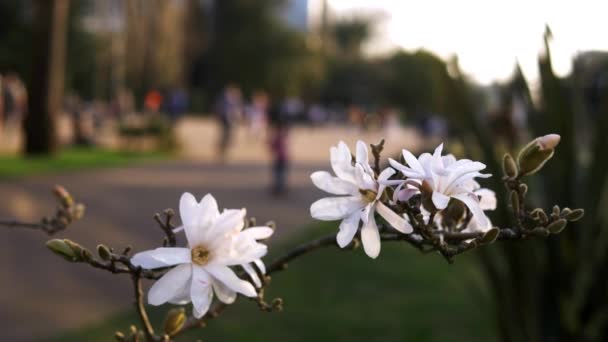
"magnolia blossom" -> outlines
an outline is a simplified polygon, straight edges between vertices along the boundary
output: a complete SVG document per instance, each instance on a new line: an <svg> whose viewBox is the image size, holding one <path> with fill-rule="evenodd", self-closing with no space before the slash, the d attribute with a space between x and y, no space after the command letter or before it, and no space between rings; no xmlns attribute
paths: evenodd
<svg viewBox="0 0 608 342"><path fill-rule="evenodd" d="M476 189L472 191L479 199L479 204L480 208L484 211L492 211L496 209L497 202L495 192L486 188L480 188L478 183L473 181L476 185ZM485 225L480 222L477 217L473 216L469 222L467 226L462 232L485 232L491 229L493 226L490 220L486 216L486 221Z"/></svg>
<svg viewBox="0 0 608 342"><path fill-rule="evenodd" d="M489 222L480 205L480 200L471 187L470 181L477 177L484 178L490 177L492 175L479 173L487 166L482 163L465 159L458 160L452 155L441 156L443 144L441 144L435 149L434 154L424 153L417 158L407 150L403 149L403 156L408 166L403 165L393 159L389 159L390 165L409 178L401 183L418 182L423 191L430 191L433 205L439 210L446 209L451 198L463 202L469 209L478 223L482 226L487 226Z"/></svg>
<svg viewBox="0 0 608 342"><path fill-rule="evenodd" d="M134 265L149 269L161 268L175 266L160 278L148 291L148 302L152 305L160 305L165 303L182 304L192 302L194 317L201 318L209 309L214 293L220 301L229 304L235 301L237 292L252 298L257 295L255 288L250 282L240 279L229 266L243 265L250 275L252 270L250 264L256 264L262 271L264 266L260 259L267 253L267 247L255 240L267 238L273 233L270 227L254 227L243 230L246 210L227 209L220 213L215 199L208 193L199 203L191 193L184 193L180 200L179 210L188 244L188 248L165 247L138 253L132 257L131 261ZM253 282L259 282L256 275Z"/></svg>
<svg viewBox="0 0 608 342"><path fill-rule="evenodd" d="M364 222L361 229L361 240L365 251L368 256L375 258L380 254L380 236L374 215L377 211L392 227L401 232L408 234L412 232L412 227L405 219L394 212L379 200L387 185L381 184L395 173L394 169L388 168L381 172L376 179L375 175L369 164L367 145L361 141L357 141L355 162L353 164L351 152L344 142L340 141L337 147L331 147L330 152L331 165L336 177L332 176L329 172L321 171L314 172L311 176L312 181L319 189L340 197L329 197L318 200L311 205L310 211L313 218L327 221L342 220L337 237L337 242L340 247L345 247L350 243L358 230L360 221Z"/></svg>

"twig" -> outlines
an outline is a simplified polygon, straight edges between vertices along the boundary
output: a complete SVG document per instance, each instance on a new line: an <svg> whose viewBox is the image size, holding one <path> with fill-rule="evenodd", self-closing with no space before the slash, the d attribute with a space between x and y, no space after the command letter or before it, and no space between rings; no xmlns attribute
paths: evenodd
<svg viewBox="0 0 608 342"><path fill-rule="evenodd" d="M155 341L159 339L156 336L153 328L151 324L144 304L143 297L143 291L141 281L141 268L138 268L138 270L132 273L131 276L133 284L135 299L134 304L137 310L140 319L142 323L144 328L144 332L148 341Z"/></svg>

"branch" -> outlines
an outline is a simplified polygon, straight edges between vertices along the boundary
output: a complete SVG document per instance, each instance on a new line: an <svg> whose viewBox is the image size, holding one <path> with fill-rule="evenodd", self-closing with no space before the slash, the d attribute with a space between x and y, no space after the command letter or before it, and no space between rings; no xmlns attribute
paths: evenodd
<svg viewBox="0 0 608 342"><path fill-rule="evenodd" d="M144 328L144 332L148 341L154 341L158 340L158 339L150 322L147 312L145 308L143 297L143 291L141 281L141 268L137 268L139 269L131 275L134 291L135 299L134 304L137 310L139 316Z"/></svg>
<svg viewBox="0 0 608 342"><path fill-rule="evenodd" d="M27 229L41 230L47 234L52 235L60 231L67 229L71 223L82 218L84 214L85 208L83 204L77 203L76 204L73 198L67 190L61 186L58 185L54 187L53 192L58 202L58 205L54 216L42 218L40 222L36 223L32 222L26 222L10 219L0 219L0 226L3 226L9 229L18 229L22 228Z"/></svg>

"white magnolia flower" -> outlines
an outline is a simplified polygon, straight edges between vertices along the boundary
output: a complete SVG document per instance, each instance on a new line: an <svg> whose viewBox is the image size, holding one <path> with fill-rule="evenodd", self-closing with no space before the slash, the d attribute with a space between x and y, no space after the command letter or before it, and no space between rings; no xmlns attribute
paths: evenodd
<svg viewBox="0 0 608 342"><path fill-rule="evenodd" d="M388 168L381 172L377 179L368 162L368 150L366 144L361 141L357 141L355 163L353 164L351 152L346 144L341 141L337 147L331 147L330 152L331 165L336 177L332 176L329 172L321 171L314 172L311 176L313 183L320 189L341 197L329 197L318 200L311 205L310 211L313 218L326 221L342 220L337 237L337 242L340 247L345 247L350 243L358 230L360 221L363 221L361 232L361 238L364 249L368 256L375 258L380 254L380 237L374 216L375 211L379 213L392 227L401 232L407 234L412 233L412 227L405 219L394 212L379 200L386 186L380 183L386 180L396 172L392 169Z"/></svg>
<svg viewBox="0 0 608 342"><path fill-rule="evenodd" d="M211 304L214 292L220 301L229 304L235 301L237 292L250 297L257 296L256 290L250 282L240 279L229 266L256 264L262 270L264 265L259 259L267 253L267 246L255 241L272 235L272 229L265 227L256 227L243 230L246 210L225 210L220 214L217 203L209 193L198 203L192 194L184 193L180 199L179 211L188 243L188 248L165 247L138 253L132 257L131 262L135 265L148 269L152 269L175 266L159 279L148 291L148 302L152 305L160 305L167 302L175 304L185 304L192 301L194 316L200 318L207 312Z"/></svg>
<svg viewBox="0 0 608 342"><path fill-rule="evenodd" d="M477 177L484 178L490 177L492 175L479 173L487 166L482 163L465 159L458 160L452 155L440 156L444 145L440 144L436 149L432 155L428 153L422 153L418 159L410 152L404 149L403 154L405 160L408 166L403 165L393 159L389 159L391 166L398 170L408 178L408 181L417 181L424 186L428 186L432 192L432 202L437 209L441 210L446 208L451 198L461 201L467 206L481 226L486 226L489 222L480 205L479 199L471 187L470 181Z"/></svg>
<svg viewBox="0 0 608 342"><path fill-rule="evenodd" d="M480 188L478 183L473 181L476 185L476 189L472 191L478 196L479 200L479 204L480 208L484 211L492 211L496 209L497 202L495 192L486 188ZM490 220L486 216L486 223L484 224L480 223L480 221L474 215L467 226L462 232L486 232L492 228L493 226Z"/></svg>

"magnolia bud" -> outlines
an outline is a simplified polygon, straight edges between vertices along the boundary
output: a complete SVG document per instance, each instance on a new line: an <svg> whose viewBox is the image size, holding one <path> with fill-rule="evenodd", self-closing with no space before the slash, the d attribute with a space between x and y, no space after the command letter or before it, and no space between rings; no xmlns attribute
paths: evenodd
<svg viewBox="0 0 608 342"><path fill-rule="evenodd" d="M168 335L172 335L180 330L183 326L186 321L186 316L184 308L174 308L169 311L165 319L164 326L164 332Z"/></svg>
<svg viewBox="0 0 608 342"><path fill-rule="evenodd" d="M117 331L114 336L117 341L122 342L126 341L126 337L125 336L122 332L118 331Z"/></svg>
<svg viewBox="0 0 608 342"><path fill-rule="evenodd" d="M489 230L481 237L481 241L480 242L484 244L488 244L492 243L498 238L499 234L499 229L494 227Z"/></svg>
<svg viewBox="0 0 608 342"><path fill-rule="evenodd" d="M97 247L97 252L100 258L103 260L107 261L111 259L111 256L112 254L109 248L106 246L102 244L99 244Z"/></svg>
<svg viewBox="0 0 608 342"><path fill-rule="evenodd" d="M584 209L579 209L581 208L573 210L565 216L565 219L572 222L580 220L584 215Z"/></svg>
<svg viewBox="0 0 608 342"><path fill-rule="evenodd" d="M561 139L560 135L556 134L548 134L537 139L539 144L540 144L542 149L553 149L557 146Z"/></svg>
<svg viewBox="0 0 608 342"><path fill-rule="evenodd" d="M508 154L508 153L504 155L503 160L503 172L506 176L510 177L514 177L516 176L518 171L517 166L513 158L510 154Z"/></svg>
<svg viewBox="0 0 608 342"><path fill-rule="evenodd" d="M72 248L61 239L53 239L46 242L46 246L54 253L63 257L67 260L71 262L76 262L79 258L79 254L76 254Z"/></svg>
<svg viewBox="0 0 608 342"><path fill-rule="evenodd" d="M73 205L73 201L72 197L67 190L63 187L59 185L56 185L53 190L54 194L64 207L70 207Z"/></svg>
<svg viewBox="0 0 608 342"><path fill-rule="evenodd" d="M567 221L564 219L560 219L553 222L546 227L548 231L549 231L553 234L557 234L561 232L566 226L567 225Z"/></svg>
<svg viewBox="0 0 608 342"><path fill-rule="evenodd" d="M82 218L84 215L85 211L85 207L83 204L79 203L75 205L72 210L72 217L74 220L78 220Z"/></svg>
<svg viewBox="0 0 608 342"><path fill-rule="evenodd" d="M559 142L561 136L554 134L550 134L545 136L537 138L526 145L519 153L517 162L519 167L519 176L531 175L541 169L544 164L553 156L555 148Z"/></svg>

